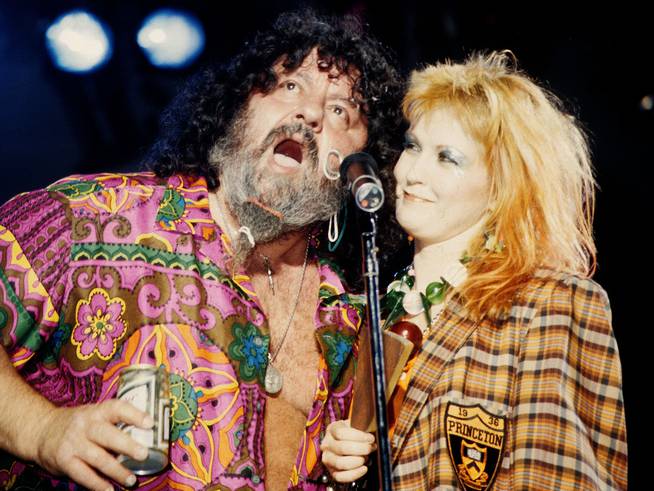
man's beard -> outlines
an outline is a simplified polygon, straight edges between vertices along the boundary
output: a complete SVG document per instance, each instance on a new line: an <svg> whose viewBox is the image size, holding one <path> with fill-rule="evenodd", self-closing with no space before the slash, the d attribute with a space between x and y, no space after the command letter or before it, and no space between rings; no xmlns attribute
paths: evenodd
<svg viewBox="0 0 654 491"><path fill-rule="evenodd" d="M244 113L239 115L226 135L218 141L211 153L211 162L218 167L219 179L225 201L241 227L247 227L255 244L251 243L246 234L240 233L235 245L235 261L242 264L256 244L266 243L279 238L289 232L300 230L318 222L325 221L338 210L344 196L344 189L339 180L333 181L327 180L321 170L318 157L318 150L313 131L300 123L281 126L272 130L259 147L246 143L254 140L248 135L249 117ZM288 139L297 134L303 137L303 168L291 175L275 174L261 159L262 155L283 136Z"/></svg>

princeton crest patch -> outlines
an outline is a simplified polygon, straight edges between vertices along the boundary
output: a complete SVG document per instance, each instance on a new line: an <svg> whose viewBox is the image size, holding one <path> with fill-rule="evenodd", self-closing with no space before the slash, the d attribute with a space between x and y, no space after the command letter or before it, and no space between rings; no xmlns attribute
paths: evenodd
<svg viewBox="0 0 654 491"><path fill-rule="evenodd" d="M493 415L479 405L468 406L458 405L451 402L447 405L445 420L445 426L450 457L459 481L465 491L487 491L491 487L499 467L504 446L505 437L506 417Z"/></svg>

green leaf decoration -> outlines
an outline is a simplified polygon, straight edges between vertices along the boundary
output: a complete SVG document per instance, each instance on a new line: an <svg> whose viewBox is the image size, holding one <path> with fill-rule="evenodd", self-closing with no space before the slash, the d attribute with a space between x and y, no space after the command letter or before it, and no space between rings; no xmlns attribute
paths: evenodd
<svg viewBox="0 0 654 491"><path fill-rule="evenodd" d="M385 320L382 326L382 330L390 326L405 313L402 303L405 293L402 289L403 285L406 285L410 288L413 284L413 278L406 273L402 278L391 283L392 287L381 300L380 304L381 315Z"/></svg>
<svg viewBox="0 0 654 491"><path fill-rule="evenodd" d="M415 277L408 275L407 274L404 278L404 281L405 283L410 289L413 288L415 281Z"/></svg>
<svg viewBox="0 0 654 491"><path fill-rule="evenodd" d="M447 282L441 277L442 282L433 282L428 285L426 289L426 298L430 306L436 304L442 303L444 299L447 288Z"/></svg>
<svg viewBox="0 0 654 491"><path fill-rule="evenodd" d="M382 316L385 316L385 320L382 329L385 329L390 326L403 315L406 313L402 304L402 300L404 296L404 292L390 292L384 298L384 302L387 306L386 308L382 308Z"/></svg>
<svg viewBox="0 0 654 491"><path fill-rule="evenodd" d="M420 295L423 307L423 312L428 326L431 322L431 311L430 311L432 303L431 304L429 300L424 293L421 292Z"/></svg>

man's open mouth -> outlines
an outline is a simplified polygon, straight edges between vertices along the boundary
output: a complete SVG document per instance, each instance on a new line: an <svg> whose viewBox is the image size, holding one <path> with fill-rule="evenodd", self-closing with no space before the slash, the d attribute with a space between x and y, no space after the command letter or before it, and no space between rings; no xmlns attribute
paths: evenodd
<svg viewBox="0 0 654 491"><path fill-rule="evenodd" d="M274 151L274 159L277 164L283 167L287 167L291 168L298 167L301 165L303 158L303 154L302 145L296 141L291 139L285 139L275 146Z"/></svg>

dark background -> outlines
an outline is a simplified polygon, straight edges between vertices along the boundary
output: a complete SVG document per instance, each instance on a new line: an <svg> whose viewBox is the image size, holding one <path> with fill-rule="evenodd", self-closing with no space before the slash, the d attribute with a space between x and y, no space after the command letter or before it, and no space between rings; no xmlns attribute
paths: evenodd
<svg viewBox="0 0 654 491"><path fill-rule="evenodd" d="M560 96L586 126L590 135L599 188L595 226L599 266L595 279L606 288L612 303L614 328L622 358L630 453L630 489L643 489L652 464L647 461L646 444L651 444L651 390L649 385L652 356L649 283L651 207L645 205L650 186L649 174L654 146L654 111L641 108L642 97L654 94L654 78L650 72L654 53L652 7L616 2L602 8L597 4L534 2L422 2L407 0L385 4L375 0L319 2L207 1L168 2L160 1L1 1L0 10L0 203L20 192L42 187L68 174L133 170L157 134L158 116L185 79L209 59L227 60L253 32L268 25L279 12L305 5L326 13L357 13L395 52L405 75L420 64L446 58L460 59L475 49L510 49L516 54L522 68ZM44 32L57 16L75 7L88 8L113 30L114 54L108 64L94 74L70 75L54 68L45 50ZM142 19L158 7L181 7L199 16L205 28L206 48L196 63L186 70L161 70L150 66L134 40Z"/></svg>

